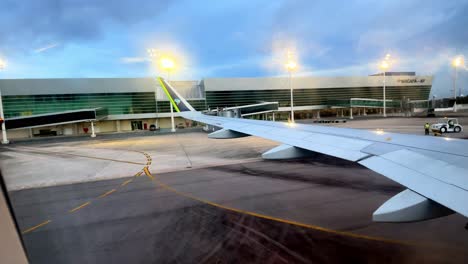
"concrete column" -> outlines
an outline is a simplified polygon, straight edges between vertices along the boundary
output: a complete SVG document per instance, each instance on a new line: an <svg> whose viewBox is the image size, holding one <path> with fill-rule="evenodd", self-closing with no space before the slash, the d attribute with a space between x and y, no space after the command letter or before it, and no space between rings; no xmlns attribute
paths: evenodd
<svg viewBox="0 0 468 264"><path fill-rule="evenodd" d="M117 132L121 132L121 125L120 120L116 120L116 124L115 122L116 126L116 130Z"/></svg>
<svg viewBox="0 0 468 264"><path fill-rule="evenodd" d="M2 130L2 139L1 143L4 144L9 144L9 139L8 141L7 135L5 123L5 120L3 108L3 105L1 91L0 89L0 117L2 120L1 128Z"/></svg>
<svg viewBox="0 0 468 264"><path fill-rule="evenodd" d="M350 110L349 117L351 119L353 119L353 110L351 107L350 109L349 112Z"/></svg>
<svg viewBox="0 0 468 264"><path fill-rule="evenodd" d="M96 137L94 126L94 122L92 120L91 123L91 133L92 131L91 136L92 138Z"/></svg>
<svg viewBox="0 0 468 264"><path fill-rule="evenodd" d="M341 116L343 119L344 115L344 109L342 107L341 112Z"/></svg>
<svg viewBox="0 0 468 264"><path fill-rule="evenodd" d="M272 120L274 123L275 119L275 113L273 111L272 116Z"/></svg>
<svg viewBox="0 0 468 264"><path fill-rule="evenodd" d="M33 138L33 129L31 128L29 128L29 138Z"/></svg>
<svg viewBox="0 0 468 264"><path fill-rule="evenodd" d="M317 119L318 119L322 118L320 116L320 111L321 110L317 111Z"/></svg>
<svg viewBox="0 0 468 264"><path fill-rule="evenodd" d="M175 127L174 117L173 106L171 102L169 102L170 106L171 120L171 132L176 132Z"/></svg>
<svg viewBox="0 0 468 264"><path fill-rule="evenodd" d="M9 144L9 139L8 141L7 134L5 124L5 122L3 122L2 125L2 144Z"/></svg>
<svg viewBox="0 0 468 264"><path fill-rule="evenodd" d="M336 116L338 119L339 115L339 110L337 108L336 112Z"/></svg>
<svg viewBox="0 0 468 264"><path fill-rule="evenodd" d="M363 108L363 115L366 116L367 116L366 109L367 108Z"/></svg>
<svg viewBox="0 0 468 264"><path fill-rule="evenodd" d="M361 116L361 110L362 109L358 108L358 114L357 112L358 116Z"/></svg>

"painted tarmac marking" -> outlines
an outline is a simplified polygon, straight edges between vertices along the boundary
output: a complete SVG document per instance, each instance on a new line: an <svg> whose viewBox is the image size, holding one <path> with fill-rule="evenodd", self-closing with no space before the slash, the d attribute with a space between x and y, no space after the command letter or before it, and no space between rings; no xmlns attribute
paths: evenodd
<svg viewBox="0 0 468 264"><path fill-rule="evenodd" d="M121 184L120 186L124 186L131 182L133 179L130 179L126 181Z"/></svg>
<svg viewBox="0 0 468 264"><path fill-rule="evenodd" d="M83 155L70 153L62 152L49 151L39 150L32 148L24 147L20 147L24 149L29 149L35 152L42 153L46 153L66 155L73 156L81 157L85 158L103 160L117 162L133 164L140 165L145 165L144 163L136 162L121 160L113 159L98 157Z"/></svg>
<svg viewBox="0 0 468 264"><path fill-rule="evenodd" d="M87 206L92 202L89 201L69 211L69 213L72 213L83 208Z"/></svg>
<svg viewBox="0 0 468 264"><path fill-rule="evenodd" d="M148 167L144 167L144 171L147 176L152 180L154 180L154 179L153 175L149 172Z"/></svg>
<svg viewBox="0 0 468 264"><path fill-rule="evenodd" d="M43 226L48 224L49 223L53 221L49 220L46 220L48 221L45 221L35 226L30 228L23 231L22 234L26 234L31 232Z"/></svg>
<svg viewBox="0 0 468 264"><path fill-rule="evenodd" d="M116 189L113 189L99 196L98 198L103 198L112 193L116 191Z"/></svg>
<svg viewBox="0 0 468 264"><path fill-rule="evenodd" d="M261 218L266 219L297 226L301 227L320 231L333 234L346 236L356 238L389 243L396 244L414 246L415 244L410 242L393 240L390 239L374 237L363 235L342 231L339 231L322 227L289 220L274 217L253 212L234 208L226 206L206 200L196 197L190 194L180 192L173 188L165 184L153 176L146 166L144 169L145 174L163 188L170 191L174 193L193 200L216 207L226 210Z"/></svg>
<svg viewBox="0 0 468 264"><path fill-rule="evenodd" d="M38 152L49 153L53 153L69 155L90 158L107 160L128 163L142 165L144 165L144 163L140 163L124 161L102 158L86 156L76 154L62 153L58 152L38 151L34 149L32 149ZM48 224L49 223L53 221L49 220L48 220L26 230L22 231L22 234L26 234L31 232L35 230L36 229ZM85 207L92 203L89 201L85 203L67 212L72 213ZM117 189L113 189L103 194L96 198L103 198L117 191ZM119 186L124 186L131 182L133 178L126 181ZM152 159L146 154L147 153L135 151L141 154L143 154L147 157L147 161ZM144 170L140 171L133 176L137 177L143 174ZM147 165L144 169L148 170ZM149 176L147 177L151 177L153 176ZM150 175L149 171L148 172Z"/></svg>

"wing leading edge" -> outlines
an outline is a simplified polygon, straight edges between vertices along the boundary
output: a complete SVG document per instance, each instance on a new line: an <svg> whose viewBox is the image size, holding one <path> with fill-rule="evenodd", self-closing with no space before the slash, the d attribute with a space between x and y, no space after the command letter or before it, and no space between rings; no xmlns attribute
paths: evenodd
<svg viewBox="0 0 468 264"><path fill-rule="evenodd" d="M381 131L368 131L356 129L327 127L323 126L286 123L210 116L197 112L166 82L160 77L160 83L173 104L182 117L218 127L223 128L222 135L252 135L283 143L285 147L289 146L316 152L352 161L357 162L405 186L409 189L406 193L398 195L388 201L374 213L374 221L417 221L446 215L453 210L468 218L468 151L468 141L411 135L388 133ZM216 138L230 138L225 136ZM441 208L439 204L446 208Z"/></svg>

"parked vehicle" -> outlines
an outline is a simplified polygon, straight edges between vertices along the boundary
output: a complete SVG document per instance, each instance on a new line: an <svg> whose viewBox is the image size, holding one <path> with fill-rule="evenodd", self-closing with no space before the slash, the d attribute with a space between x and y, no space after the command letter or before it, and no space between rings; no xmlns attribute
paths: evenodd
<svg viewBox="0 0 468 264"><path fill-rule="evenodd" d="M438 123L432 124L431 129L434 132L438 132L442 133L453 132L458 133L462 131L463 131L463 127L458 123L458 119L456 118L441 118L443 119L439 119Z"/></svg>

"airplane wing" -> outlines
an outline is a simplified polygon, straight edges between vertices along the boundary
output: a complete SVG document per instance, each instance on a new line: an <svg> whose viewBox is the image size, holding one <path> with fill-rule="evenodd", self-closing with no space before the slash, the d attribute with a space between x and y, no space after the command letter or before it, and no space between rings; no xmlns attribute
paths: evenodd
<svg viewBox="0 0 468 264"><path fill-rule="evenodd" d="M312 151L356 162L374 171L403 185L408 188L390 199L374 212L373 217L374 221L397 222L419 221L447 215L456 212L468 218L468 141L448 138L389 133L379 130L373 131L312 125L231 118L206 115L195 111L164 79L159 78L162 87L174 105L175 110L185 109L179 112L182 117L221 128L222 129L212 133L208 137L222 139L249 136L256 136L282 143L283 144L266 152L262 156L267 159L275 159L294 158L306 156L308 152Z"/></svg>

